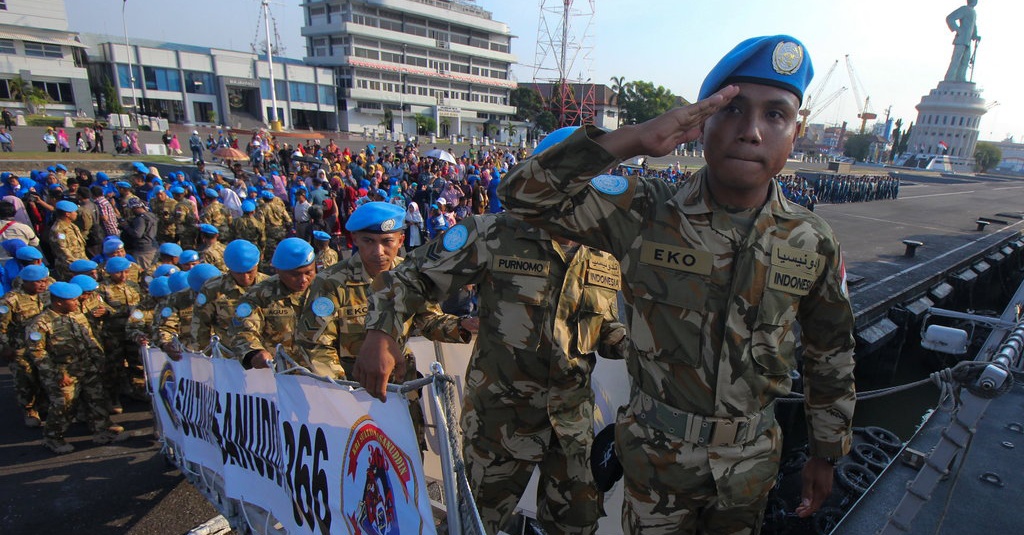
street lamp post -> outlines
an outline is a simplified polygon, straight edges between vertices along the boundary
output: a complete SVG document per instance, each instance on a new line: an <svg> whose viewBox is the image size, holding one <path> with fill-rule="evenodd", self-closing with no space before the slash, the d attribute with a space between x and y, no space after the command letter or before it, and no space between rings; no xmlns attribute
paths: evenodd
<svg viewBox="0 0 1024 535"><path fill-rule="evenodd" d="M403 138L405 133L404 128L404 103L405 85L406 79L404 71L404 66L406 63L406 52L407 44L402 44L402 71L400 71L400 125Z"/></svg>
<svg viewBox="0 0 1024 535"><path fill-rule="evenodd" d="M262 5L264 12L266 38L267 40L267 48L266 52L268 61L270 93L272 103L270 115L270 125L272 131L282 131L282 122L278 119L277 110L276 87L274 76L274 71L272 55L272 48L269 17L269 0L262 0Z"/></svg>
<svg viewBox="0 0 1024 535"><path fill-rule="evenodd" d="M126 14L125 12L127 1L125 0L122 6L122 19L124 36L127 56L129 69L129 76L132 93L132 105L134 113L136 125L139 123L138 106L138 100L135 85L136 80L134 74L134 65L132 59L132 53L128 39L126 20Z"/></svg>

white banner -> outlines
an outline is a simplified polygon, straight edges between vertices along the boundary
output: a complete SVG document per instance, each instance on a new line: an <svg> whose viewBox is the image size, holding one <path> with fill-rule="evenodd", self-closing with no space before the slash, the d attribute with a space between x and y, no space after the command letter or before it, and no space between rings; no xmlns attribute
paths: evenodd
<svg viewBox="0 0 1024 535"><path fill-rule="evenodd" d="M420 455L405 397L390 393L388 403L377 402L363 392L302 376L276 375L268 370L244 370L236 361L186 353L180 361L169 361L159 349L150 349L146 358L154 393L154 412L164 438L174 443L179 460L201 464L223 477L226 496L256 506L272 514L289 534L435 534Z"/></svg>

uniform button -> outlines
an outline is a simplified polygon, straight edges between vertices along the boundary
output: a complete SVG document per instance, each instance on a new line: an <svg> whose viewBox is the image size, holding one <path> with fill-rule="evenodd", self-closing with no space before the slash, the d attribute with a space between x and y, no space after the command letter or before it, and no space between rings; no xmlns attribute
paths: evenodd
<svg viewBox="0 0 1024 535"><path fill-rule="evenodd" d="M668 427L668 431L671 433L674 433L675 432L674 428L670 427L669 429Z"/></svg>
<svg viewBox="0 0 1024 535"><path fill-rule="evenodd" d="M708 427L708 423L706 422L702 422L701 426L702 428L706 428Z"/></svg>

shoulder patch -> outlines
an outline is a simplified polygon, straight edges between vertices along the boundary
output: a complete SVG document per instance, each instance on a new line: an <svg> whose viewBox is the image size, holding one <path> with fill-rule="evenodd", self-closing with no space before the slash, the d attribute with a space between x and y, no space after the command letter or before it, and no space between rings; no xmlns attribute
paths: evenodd
<svg viewBox="0 0 1024 535"><path fill-rule="evenodd" d="M207 300L207 298L205 294L200 293L196 296L196 300L195 300L197 305L202 306L206 304Z"/></svg>
<svg viewBox="0 0 1024 535"><path fill-rule="evenodd" d="M0 305L0 314L6 314L10 312L10 310L8 306L4 305Z"/></svg>
<svg viewBox="0 0 1024 535"><path fill-rule="evenodd" d="M168 318L173 312L173 310L169 307L164 307L161 311L161 316L164 318Z"/></svg>
<svg viewBox="0 0 1024 535"><path fill-rule="evenodd" d="M323 318L333 314L335 310L334 303L326 297L318 297L312 302L311 309L315 316Z"/></svg>
<svg viewBox="0 0 1024 535"><path fill-rule="evenodd" d="M63 233L58 233L57 237L58 237L59 240L64 240L66 239L66 235Z"/></svg>
<svg viewBox="0 0 1024 535"><path fill-rule="evenodd" d="M28 337L30 340L38 342L42 339L42 335L41 333L37 331L33 331L28 334Z"/></svg>
<svg viewBox="0 0 1024 535"><path fill-rule="evenodd" d="M253 312L252 307L249 303L240 303L236 308L235 315L239 318L245 318L250 316Z"/></svg>
<svg viewBox="0 0 1024 535"><path fill-rule="evenodd" d="M459 250L467 243L469 230L463 225L456 225L445 232L443 239L443 245L446 250L453 252Z"/></svg>
<svg viewBox="0 0 1024 535"><path fill-rule="evenodd" d="M132 312L131 317L133 319L139 321L144 319L144 313L140 310L136 310Z"/></svg>
<svg viewBox="0 0 1024 535"><path fill-rule="evenodd" d="M600 192L609 195L619 195L625 192L628 188L629 184L627 179L622 176L605 174L594 177L590 182L593 187Z"/></svg>

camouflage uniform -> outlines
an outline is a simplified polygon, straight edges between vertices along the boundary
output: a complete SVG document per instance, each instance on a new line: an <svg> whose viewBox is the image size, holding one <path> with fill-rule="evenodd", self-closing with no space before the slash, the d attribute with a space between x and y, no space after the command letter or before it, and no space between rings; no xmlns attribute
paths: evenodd
<svg viewBox="0 0 1024 535"><path fill-rule="evenodd" d="M495 534L511 516L537 464L541 468L537 518L549 533L593 533L603 510L588 462L593 438L594 395L589 383L598 348L603 356L621 358L626 332L617 320L618 262L608 254L582 246L574 251L556 244L547 233L505 215L468 216L453 230L466 233L464 244L442 238L416 249L401 266L379 275L381 291L372 295L365 328L382 330L402 341L409 327L410 313L420 310L426 299L439 298L469 284L478 285L481 312L478 339L465 377L467 384L463 411L464 453L470 482L487 531Z"/></svg>
<svg viewBox="0 0 1024 535"><path fill-rule="evenodd" d="M172 342L176 335L180 343L187 349L204 349L206 344L199 344L192 334L193 316L193 307L196 295L190 288L185 288L169 295L162 308L158 310L154 317L156 341L154 345L159 346Z"/></svg>
<svg viewBox="0 0 1024 535"><path fill-rule="evenodd" d="M301 312L307 304L309 289L303 292L292 292L280 282L279 278L275 275L247 289L235 310L235 315L229 328L229 334L235 345L231 348L239 360L244 364L248 364L249 354L263 349L274 355L278 344L282 344L285 352L298 362L304 359L296 353L295 334L298 319Z"/></svg>
<svg viewBox="0 0 1024 535"><path fill-rule="evenodd" d="M105 322L105 316L97 318L93 316L92 312L100 308L109 309L102 296L98 291L89 293L83 293L80 299L80 305L81 311L88 321L93 334L98 334L103 332L103 325ZM101 350L105 345L98 339Z"/></svg>
<svg viewBox="0 0 1024 535"><path fill-rule="evenodd" d="M262 254L264 268L270 266L270 261L278 243L286 237L288 232L292 225L292 218L282 200L276 197L268 201L261 201L259 208L260 214L264 222L267 237L265 246Z"/></svg>
<svg viewBox="0 0 1024 535"><path fill-rule="evenodd" d="M129 338L140 346L144 339L151 347L156 339L156 327L155 323L156 311L162 309L166 302L166 298L155 298L145 293L138 304L131 307L126 326L126 332ZM132 398L146 399L145 369L138 351L126 352L128 385L125 386Z"/></svg>
<svg viewBox="0 0 1024 535"><path fill-rule="evenodd" d="M707 171L703 169L684 183L673 185L658 179L604 176L591 184L592 178L619 162L587 136L601 135L598 129L586 126L562 143L519 165L502 179L499 191L504 208L534 223L609 252L620 259L635 354L627 362L633 385L630 405L620 411L616 431L616 450L625 471L624 531L649 534L692 532L699 520L702 530L723 534L757 531L766 497L775 482L781 445L780 427L774 422L773 399L791 392L790 372L796 367L796 322L800 327L811 456L838 457L849 451L854 404L853 315L844 282L844 270L838 243L825 221L786 200L773 182L766 205L755 211L749 230L713 201L707 188Z"/></svg>
<svg viewBox="0 0 1024 535"><path fill-rule="evenodd" d="M177 239L177 229L175 217L175 211L178 203L172 198L169 197L162 201L154 197L150 202L151 212L158 218L158 228L157 239L160 243L175 242Z"/></svg>
<svg viewBox="0 0 1024 535"><path fill-rule="evenodd" d="M213 225L218 228L220 239L224 241L230 241L230 223L231 217L226 207L221 202L211 202L205 206L200 214L200 223Z"/></svg>
<svg viewBox="0 0 1024 535"><path fill-rule="evenodd" d="M199 250L201 262L211 264L218 268L223 273L227 272L228 270L224 261L224 252L226 245L222 242L218 240L210 245L204 245Z"/></svg>
<svg viewBox="0 0 1024 535"><path fill-rule="evenodd" d="M104 386L112 400L116 401L119 388L127 382L126 365L130 355L138 355L139 347L135 340L128 336L128 322L131 309L140 303L142 293L136 283L128 280L118 285L108 282L99 284L98 292L107 304L110 312L104 319L102 337L106 344L107 350L99 367Z"/></svg>
<svg viewBox="0 0 1024 535"><path fill-rule="evenodd" d="M14 289L0 299L0 346L13 349L13 354L9 367L14 381L16 401L26 414L38 417L38 412L45 408L46 399L35 364L25 354L25 326L49 305L50 299L48 292L30 295L19 289Z"/></svg>
<svg viewBox="0 0 1024 535"><path fill-rule="evenodd" d="M48 307L26 327L26 354L38 368L41 381L48 396L50 405L44 428L44 436L48 439L61 441L75 414L70 409L79 398L84 398L87 412L93 432L98 434L109 430L114 427L110 419L111 408L109 399L101 383L96 364L102 358L102 350L93 335L86 319L81 312L61 314ZM60 382L65 373L72 378L72 385L61 387Z"/></svg>
<svg viewBox="0 0 1024 535"><path fill-rule="evenodd" d="M247 214L235 219L231 223L231 234L234 239L241 239L246 240L252 243L262 250L266 243L266 232L263 221L254 215Z"/></svg>
<svg viewBox="0 0 1024 535"><path fill-rule="evenodd" d="M175 205L172 211L172 218L178 243L184 248L188 249L195 245L198 231L198 225L195 213L195 207L191 200L183 198L181 201L175 201Z"/></svg>
<svg viewBox="0 0 1024 535"><path fill-rule="evenodd" d="M229 272L209 280L204 284L196 298L192 319L192 331L199 346L204 347L208 344L212 336L216 335L220 337L220 342L224 347L233 352L239 343L230 334L230 327L233 322L237 305L247 288L239 287ZM269 278L267 274L257 273L254 284L258 284Z"/></svg>
<svg viewBox="0 0 1024 535"><path fill-rule="evenodd" d="M316 265L317 272L319 273L332 266L338 263L339 259L338 253L327 244L324 248L317 252L314 262Z"/></svg>
<svg viewBox="0 0 1024 535"><path fill-rule="evenodd" d="M66 281L73 275L69 269L70 262L80 259L87 259L84 239L79 228L76 224L61 217L51 227L48 235L54 262L53 267L55 278Z"/></svg>

